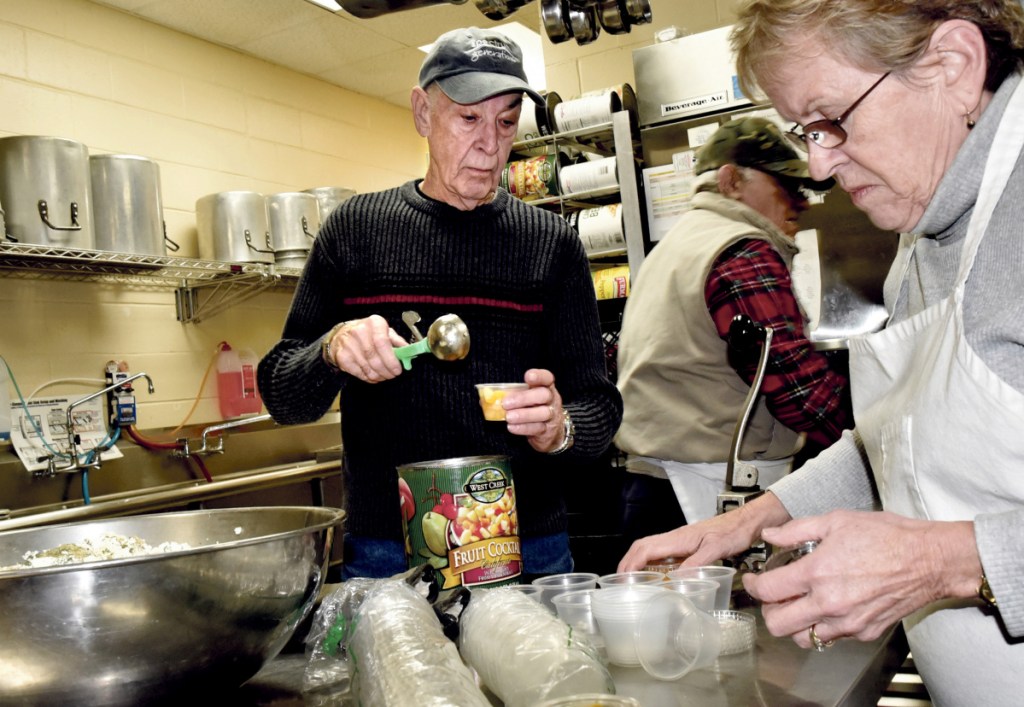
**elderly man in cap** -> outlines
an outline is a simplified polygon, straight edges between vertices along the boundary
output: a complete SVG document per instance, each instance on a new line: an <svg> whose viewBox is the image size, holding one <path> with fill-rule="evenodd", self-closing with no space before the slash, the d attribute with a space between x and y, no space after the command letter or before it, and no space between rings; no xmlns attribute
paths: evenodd
<svg viewBox="0 0 1024 707"><path fill-rule="evenodd" d="M593 284L580 239L559 216L521 202L499 187L499 177L508 159L524 97L543 102L527 82L518 45L496 32L467 27L442 35L426 58L411 96L414 124L429 146L429 163L425 177L389 190L354 196L333 212L319 232L293 300L280 342L262 359L258 369L259 388L268 410L279 424L307 423L322 417L340 391L346 519L343 576L389 576L407 568L397 467L420 462L497 455L510 457L524 576L572 570L561 481L567 465L600 457L610 445L621 418L621 397L607 376ZM472 342L467 356L454 362L421 355L405 371L393 351L415 335L406 322L414 311L425 327L444 314L456 314L467 326ZM525 382L528 387L505 396L506 422L484 421L475 383ZM406 498L406 512L425 500Z"/></svg>
<svg viewBox="0 0 1024 707"><path fill-rule="evenodd" d="M797 217L809 206L803 188L822 190L832 185L810 181L807 165L790 146L774 123L758 117L743 117L723 124L696 154L693 206L657 245L641 267L626 306L618 351L619 388L624 400L624 418L615 442L628 456L624 500L624 530L628 541L715 515L718 493L723 490L733 431L753 379L759 352L729 355L728 334L734 315L746 314L755 324L772 328L773 336L762 401L751 416L739 456L757 466L762 488L782 476L805 438L823 447L835 440L850 421L847 378L830 369L828 361L805 339L802 313L792 289L790 270L796 249Z"/></svg>

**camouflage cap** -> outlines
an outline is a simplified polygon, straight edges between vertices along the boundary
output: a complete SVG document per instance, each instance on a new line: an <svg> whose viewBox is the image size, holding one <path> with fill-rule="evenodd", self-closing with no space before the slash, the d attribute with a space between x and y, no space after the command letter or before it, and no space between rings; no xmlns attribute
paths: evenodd
<svg viewBox="0 0 1024 707"><path fill-rule="evenodd" d="M730 164L754 168L779 177L797 179L810 189L821 191L831 188L835 182L831 179L820 182L811 179L807 163L788 142L776 124L766 119L758 117L742 117L725 122L696 153L695 173L699 174Z"/></svg>

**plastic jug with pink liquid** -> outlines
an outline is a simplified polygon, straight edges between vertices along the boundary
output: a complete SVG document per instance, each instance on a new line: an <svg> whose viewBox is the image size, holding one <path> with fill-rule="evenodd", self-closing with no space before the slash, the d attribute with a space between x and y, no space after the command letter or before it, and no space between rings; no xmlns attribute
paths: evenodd
<svg viewBox="0 0 1024 707"><path fill-rule="evenodd" d="M258 359L255 353L249 349L234 349L225 342L221 342L217 362L217 382L220 412L226 420L260 412L262 408L262 400L257 387L256 374Z"/></svg>

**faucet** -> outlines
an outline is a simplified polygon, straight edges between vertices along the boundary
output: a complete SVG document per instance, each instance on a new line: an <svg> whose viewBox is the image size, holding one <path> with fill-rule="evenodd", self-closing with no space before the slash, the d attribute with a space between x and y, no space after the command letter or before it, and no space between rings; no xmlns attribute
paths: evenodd
<svg viewBox="0 0 1024 707"><path fill-rule="evenodd" d="M183 438L178 440L182 449L171 452L173 456L207 455L223 453L223 437L217 439L217 444L213 447L208 446L207 436L225 430L273 419L270 413L237 419L203 428L202 435L202 446L194 451L189 448L189 439Z"/></svg>
<svg viewBox="0 0 1024 707"><path fill-rule="evenodd" d="M148 390L150 394L154 393L155 389L152 379L145 372L140 372L116 383L78 399L69 404L66 413L66 423L68 435L70 462L68 466L57 468L54 455L49 458L47 474L51 475L58 473L67 473L94 468L98 469L101 465L100 454L103 450L94 449L95 456L92 462L80 462L77 450L76 435L74 431L73 410L77 407L104 394L121 387L141 377L145 377L148 383Z"/></svg>

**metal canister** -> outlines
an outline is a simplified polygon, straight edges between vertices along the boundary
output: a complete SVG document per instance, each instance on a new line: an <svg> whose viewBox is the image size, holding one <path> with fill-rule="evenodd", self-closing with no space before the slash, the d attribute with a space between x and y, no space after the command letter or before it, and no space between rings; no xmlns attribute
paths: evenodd
<svg viewBox="0 0 1024 707"><path fill-rule="evenodd" d="M275 256L271 241L265 196L259 193L250 191L229 191L207 195L196 201L196 214L199 255L201 259L228 262L252 262L275 263Z"/></svg>
<svg viewBox="0 0 1024 707"><path fill-rule="evenodd" d="M314 195L303 192L285 192L269 195L266 199L272 246L275 252L276 263L280 266L302 268L320 226L320 213L318 199Z"/></svg>
<svg viewBox="0 0 1024 707"><path fill-rule="evenodd" d="M0 139L0 201L5 207L6 228L11 239L27 244L84 249L95 249L88 148L84 144L66 138L42 136L11 136Z"/></svg>
<svg viewBox="0 0 1024 707"><path fill-rule="evenodd" d="M164 243L164 228L159 167L155 162L140 155L92 155L89 159L96 244L97 249L125 253L162 256L166 254Z"/></svg>
<svg viewBox="0 0 1024 707"><path fill-rule="evenodd" d="M326 222L328 217L333 211L339 205L356 194L355 190L349 188L333 186L327 186L307 189L302 191L313 195L317 198L319 206L320 216L319 221L321 225Z"/></svg>
<svg viewBox="0 0 1024 707"><path fill-rule="evenodd" d="M475 456L414 463L397 467L406 550L410 568L427 562L443 576L443 588L485 586L513 583L522 572L522 559L515 494L509 458L505 456Z"/></svg>

